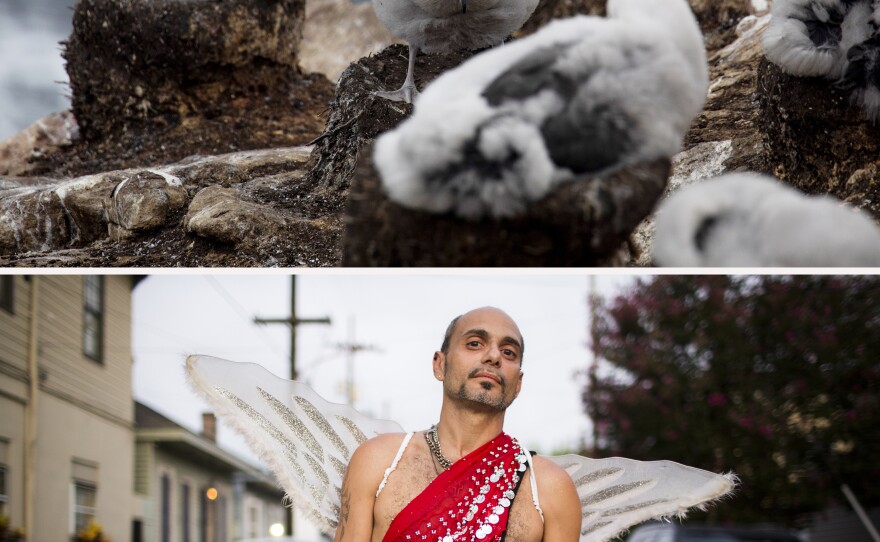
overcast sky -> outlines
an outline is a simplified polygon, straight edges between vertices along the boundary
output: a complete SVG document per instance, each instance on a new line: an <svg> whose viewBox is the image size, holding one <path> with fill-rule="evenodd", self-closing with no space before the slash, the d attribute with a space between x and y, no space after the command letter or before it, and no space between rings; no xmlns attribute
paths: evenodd
<svg viewBox="0 0 880 542"><path fill-rule="evenodd" d="M479 306L494 305L506 311L518 323L526 342L523 391L507 413L505 429L531 449L546 453L580 446L591 427L578 397L585 379L580 376L591 359L588 349L588 277L582 275L466 274L423 275L403 274L359 275L322 273L297 276L297 311L299 318L331 317L332 325L309 324L298 327L298 366L301 378L328 400L344 403L347 357L338 344L353 341L372 348L356 354L352 363L357 390L356 408L365 413L399 422L407 430L422 430L438 420L441 388L430 371L433 352L439 348L447 323L457 315ZM254 325L253 317L284 318L290 314L290 276L274 274L226 275L162 275L151 275L135 288L133 309L134 385L135 398L196 432L201 428L201 412L209 409L186 386L182 369L186 354L207 354L232 360L259 363L277 375L288 378L289 332L286 324ZM225 426L219 426L219 443L241 456L255 460L241 439ZM597 276L597 290L610 296L633 281L628 275Z"/></svg>

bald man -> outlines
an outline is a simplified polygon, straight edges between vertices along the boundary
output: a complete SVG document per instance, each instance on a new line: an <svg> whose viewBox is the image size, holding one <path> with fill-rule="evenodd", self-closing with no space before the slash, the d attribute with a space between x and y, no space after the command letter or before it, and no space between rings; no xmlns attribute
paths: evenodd
<svg viewBox="0 0 880 542"><path fill-rule="evenodd" d="M443 394L439 422L427 431L405 434L384 434L364 442L352 455L342 486L340 518L334 542L502 542L577 542L581 527L581 507L572 479L556 464L539 456L532 457L516 440L502 431L506 409L521 392L524 340L515 322L500 309L488 307L473 310L452 320L447 329L440 351L434 353L432 365L435 378L442 382Z"/></svg>

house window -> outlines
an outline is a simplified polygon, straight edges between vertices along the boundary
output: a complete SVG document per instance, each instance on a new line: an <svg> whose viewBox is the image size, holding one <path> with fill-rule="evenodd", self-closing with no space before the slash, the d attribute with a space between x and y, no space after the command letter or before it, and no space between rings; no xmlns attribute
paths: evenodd
<svg viewBox="0 0 880 542"><path fill-rule="evenodd" d="M144 538L143 533L143 521L136 519L132 521L131 542L143 542Z"/></svg>
<svg viewBox="0 0 880 542"><path fill-rule="evenodd" d="M8 504L7 475L7 466L0 463L0 516L8 516L8 512L7 508Z"/></svg>
<svg viewBox="0 0 880 542"><path fill-rule="evenodd" d="M190 534L191 528L191 513L190 490L190 486L184 482L181 487L181 506L182 542L190 542L191 538Z"/></svg>
<svg viewBox="0 0 880 542"><path fill-rule="evenodd" d="M96 515L96 497L97 489L95 485L84 481L74 480L73 484L74 486L74 533L87 527L91 522L95 521Z"/></svg>
<svg viewBox="0 0 880 542"><path fill-rule="evenodd" d="M161 542L170 542L171 522L170 514L171 510L170 496L171 490L171 482L168 475L164 474L161 478Z"/></svg>
<svg viewBox="0 0 880 542"><path fill-rule="evenodd" d="M83 278L83 296L84 300L83 319L83 355L102 364L103 342L103 297L104 289L103 276L90 275Z"/></svg>
<svg viewBox="0 0 880 542"><path fill-rule="evenodd" d="M255 538L259 536L259 522L259 511L257 507L252 505L249 509L249 513L250 517L249 519L250 529L249 535L251 538Z"/></svg>
<svg viewBox="0 0 880 542"><path fill-rule="evenodd" d="M226 527L227 527L227 508L226 497L220 496L217 500L218 507L217 524L216 528L217 530L217 542L228 542Z"/></svg>
<svg viewBox="0 0 880 542"><path fill-rule="evenodd" d="M4 310L10 314L14 313L13 293L14 281L14 276L4 275L0 277L0 309Z"/></svg>

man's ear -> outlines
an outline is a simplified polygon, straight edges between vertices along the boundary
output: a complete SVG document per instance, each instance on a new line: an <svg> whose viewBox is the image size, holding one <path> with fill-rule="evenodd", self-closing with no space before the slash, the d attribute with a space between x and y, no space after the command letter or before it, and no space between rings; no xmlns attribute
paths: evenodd
<svg viewBox="0 0 880 542"><path fill-rule="evenodd" d="M436 351L433 356L432 365L435 378L439 381L443 381L445 373L445 365L446 361L445 356L442 352Z"/></svg>

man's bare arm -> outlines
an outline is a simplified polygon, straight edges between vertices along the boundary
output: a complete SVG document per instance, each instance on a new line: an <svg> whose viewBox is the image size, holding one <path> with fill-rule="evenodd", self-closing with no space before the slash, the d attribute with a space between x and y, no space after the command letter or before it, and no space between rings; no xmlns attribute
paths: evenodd
<svg viewBox="0 0 880 542"><path fill-rule="evenodd" d="M372 539L375 495L383 475L385 463L392 461L388 457L389 446L393 448L390 455L393 460L394 442L400 443L400 437L395 435L382 435L365 442L355 450L348 465L341 489L341 502L338 527L333 542L368 542Z"/></svg>
<svg viewBox="0 0 880 542"><path fill-rule="evenodd" d="M543 542L577 542L580 537L582 513L580 501L572 479L564 470L550 460L538 456L534 457L535 472L538 484L539 499L544 516L544 529Z"/></svg>

